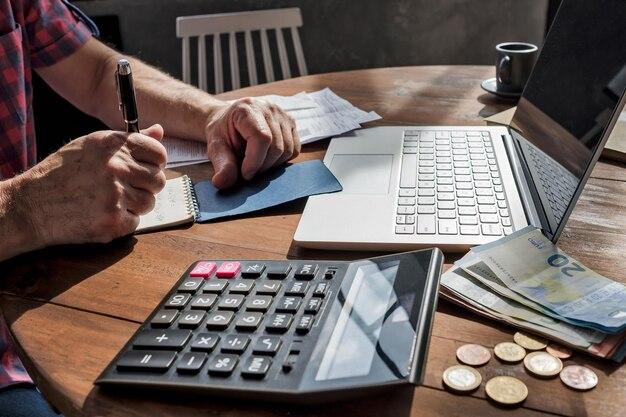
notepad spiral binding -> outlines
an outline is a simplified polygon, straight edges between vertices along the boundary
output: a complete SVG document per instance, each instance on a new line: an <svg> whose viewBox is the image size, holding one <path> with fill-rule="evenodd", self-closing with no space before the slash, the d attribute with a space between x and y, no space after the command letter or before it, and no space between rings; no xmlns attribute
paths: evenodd
<svg viewBox="0 0 626 417"><path fill-rule="evenodd" d="M188 213L194 217L194 220L198 220L199 216L199 208L192 181L187 175L183 176L183 180L185 188L185 198L187 205L187 209Z"/></svg>

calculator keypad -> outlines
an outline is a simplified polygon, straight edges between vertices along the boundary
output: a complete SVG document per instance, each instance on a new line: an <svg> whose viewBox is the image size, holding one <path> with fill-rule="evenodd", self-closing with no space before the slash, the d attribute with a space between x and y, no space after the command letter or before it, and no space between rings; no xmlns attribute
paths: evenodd
<svg viewBox="0 0 626 417"><path fill-rule="evenodd" d="M251 383L281 376L288 378L299 363L307 363L301 352L308 345L310 354L317 340L312 335L313 329L323 321L324 305L331 300L328 294L336 294L332 287L339 287L344 269L340 266L306 262L214 261L203 261L197 263L176 285L153 315L136 335L117 360L117 372L159 372L186 378L214 378L220 381L235 380Z"/></svg>

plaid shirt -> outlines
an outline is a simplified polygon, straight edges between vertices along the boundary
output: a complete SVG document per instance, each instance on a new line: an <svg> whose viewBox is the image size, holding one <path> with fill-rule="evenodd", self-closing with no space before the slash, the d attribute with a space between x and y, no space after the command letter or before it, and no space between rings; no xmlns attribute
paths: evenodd
<svg viewBox="0 0 626 417"><path fill-rule="evenodd" d="M36 148L32 104L32 94L31 73L32 69L51 65L68 56L80 48L90 38L90 32L83 24L78 22L64 4L59 0L0 0L0 104L0 179L9 178L27 169L36 163ZM4 321L0 317L0 388L14 383L31 382L13 347L9 332Z"/></svg>

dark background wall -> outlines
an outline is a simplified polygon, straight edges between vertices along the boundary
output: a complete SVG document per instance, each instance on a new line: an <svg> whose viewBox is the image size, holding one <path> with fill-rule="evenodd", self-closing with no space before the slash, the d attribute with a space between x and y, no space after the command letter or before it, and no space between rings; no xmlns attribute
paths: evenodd
<svg viewBox="0 0 626 417"><path fill-rule="evenodd" d="M176 16L288 7L301 7L304 24L301 35L309 70L314 73L361 68L402 65L449 64L490 64L493 60L493 47L501 41L516 40L541 43L545 30L549 0L83 0L74 2L92 16L115 15L119 17L120 31L126 52L136 55L176 76L180 76L180 42L175 35L175 20Z"/></svg>

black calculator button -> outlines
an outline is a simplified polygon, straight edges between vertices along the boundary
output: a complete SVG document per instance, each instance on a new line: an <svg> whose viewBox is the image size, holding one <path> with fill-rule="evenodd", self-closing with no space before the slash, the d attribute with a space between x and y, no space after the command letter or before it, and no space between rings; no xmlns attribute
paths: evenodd
<svg viewBox="0 0 626 417"><path fill-rule="evenodd" d="M178 373L188 373L193 374L198 373L204 364L207 356L206 353L196 352L184 354L178 362L177 369Z"/></svg>
<svg viewBox="0 0 626 417"><path fill-rule="evenodd" d="M305 313L312 314L316 314L319 310L323 301L319 298L310 298L307 302L305 308Z"/></svg>
<svg viewBox="0 0 626 417"><path fill-rule="evenodd" d="M289 328L293 320L293 314L275 313L271 315L267 321L266 330L273 333L285 333Z"/></svg>
<svg viewBox="0 0 626 417"><path fill-rule="evenodd" d="M249 297L246 302L245 306L246 310L255 311L259 311L263 312L267 311L272 302L273 297L265 295L254 295L256 296Z"/></svg>
<svg viewBox="0 0 626 417"><path fill-rule="evenodd" d="M309 287L309 283L305 281L293 281L285 291L285 294L289 295L293 295L304 296L306 293Z"/></svg>
<svg viewBox="0 0 626 417"><path fill-rule="evenodd" d="M206 293L214 293L218 294L222 293L227 286L228 285L228 281L222 280L210 280L205 283L205 284L202 290Z"/></svg>
<svg viewBox="0 0 626 417"><path fill-rule="evenodd" d="M299 356L297 353L292 353L288 354L282 365L282 368L283 372L288 373L292 371L296 364Z"/></svg>
<svg viewBox="0 0 626 417"><path fill-rule="evenodd" d="M243 268L241 273L243 277L248 278L257 278L261 276L265 269L265 264L256 263L255 264L251 264L247 265Z"/></svg>
<svg viewBox="0 0 626 417"><path fill-rule="evenodd" d="M221 351L227 353L236 353L240 354L245 351L251 339L247 336L239 335L229 335L224 338L221 345Z"/></svg>
<svg viewBox="0 0 626 417"><path fill-rule="evenodd" d="M190 307L193 309L199 309L208 310L212 308L215 303L217 299L217 294L202 294L196 296L192 299Z"/></svg>
<svg viewBox="0 0 626 417"><path fill-rule="evenodd" d="M243 377L249 378L262 379L267 373L270 367L272 362L270 358L259 356L251 356L244 364L241 372Z"/></svg>
<svg viewBox="0 0 626 417"><path fill-rule="evenodd" d="M215 311L217 312L212 312L208 314L207 321L207 327L211 329L224 329L228 327L233 318L234 314L232 311Z"/></svg>
<svg viewBox="0 0 626 417"><path fill-rule="evenodd" d="M245 279L243 280L239 280L232 283L231 284L230 289L230 293L234 293L247 294L251 291L254 285L254 280Z"/></svg>
<svg viewBox="0 0 626 417"><path fill-rule="evenodd" d="M276 311L278 312L295 313L301 305L302 298L293 296L284 296L278 300L276 307Z"/></svg>
<svg viewBox="0 0 626 417"><path fill-rule="evenodd" d="M229 294L222 297L219 302L218 308L224 310L231 310L235 311L240 308L244 300L244 295L236 294Z"/></svg>
<svg viewBox="0 0 626 417"><path fill-rule="evenodd" d="M254 331L259 325L263 317L263 314L258 312L246 312L244 313L240 313L236 322L235 326L238 330L245 331Z"/></svg>
<svg viewBox="0 0 626 417"><path fill-rule="evenodd" d="M154 317L151 322L152 327L159 328L163 327L164 328L169 327L173 323L176 318L178 314L178 310L167 309L163 309L158 312Z"/></svg>
<svg viewBox="0 0 626 417"><path fill-rule="evenodd" d="M277 294L281 287L281 283L280 282L272 281L268 281L270 282L265 282L258 284L256 288L256 292L257 294L266 295L273 295Z"/></svg>
<svg viewBox="0 0 626 417"><path fill-rule="evenodd" d="M176 352L166 351L132 351L132 350L124 353L117 361L117 369L122 370L132 370L165 371L171 366L176 357Z"/></svg>
<svg viewBox="0 0 626 417"><path fill-rule="evenodd" d="M337 272L337 270L333 268L328 268L325 273L324 276L324 278L329 280L334 278Z"/></svg>
<svg viewBox="0 0 626 417"><path fill-rule="evenodd" d="M166 309L167 308L171 308L182 309L186 306L189 301L191 297L189 294L185 294L177 293L169 297L165 304Z"/></svg>
<svg viewBox="0 0 626 417"><path fill-rule="evenodd" d="M232 373L237 364L239 358L235 355L229 354L217 354L211 358L208 367L208 372L212 374L226 376Z"/></svg>
<svg viewBox="0 0 626 417"><path fill-rule="evenodd" d="M291 265L287 264L287 265L282 264L284 265L274 266L269 268L267 272L267 277L271 279L285 279L288 275L291 269Z"/></svg>
<svg viewBox="0 0 626 417"><path fill-rule="evenodd" d="M325 282L321 282L316 285L313 294L314 297L324 297L326 294L329 284Z"/></svg>
<svg viewBox="0 0 626 417"><path fill-rule="evenodd" d="M201 324L205 317L206 313L202 311L189 311L182 313L180 318L178 322L178 326L182 328L188 328L195 329Z"/></svg>
<svg viewBox="0 0 626 417"><path fill-rule="evenodd" d="M136 348L162 349L167 350L178 350L182 349L189 339L191 335L191 330L145 330L140 332L133 342L133 346Z"/></svg>
<svg viewBox="0 0 626 417"><path fill-rule="evenodd" d="M302 315L298 320L296 326L296 333L303 335L309 333L313 323L314 317L310 315Z"/></svg>
<svg viewBox="0 0 626 417"><path fill-rule="evenodd" d="M177 291L184 292L189 292L194 293L201 287L205 280L204 278L196 277L192 277L185 279L182 284L181 283Z"/></svg>
<svg viewBox="0 0 626 417"><path fill-rule="evenodd" d="M253 354L274 356L278 351L282 343L281 339L276 336L262 336L257 339L253 348Z"/></svg>
<svg viewBox="0 0 626 417"><path fill-rule="evenodd" d="M303 280L312 280L315 276L318 269L318 264L302 264L296 271L294 275L296 279Z"/></svg>
<svg viewBox="0 0 626 417"><path fill-rule="evenodd" d="M220 338L218 334L212 333L198 333L195 338L191 344L191 350L204 351L209 352L213 350L217 344Z"/></svg>

